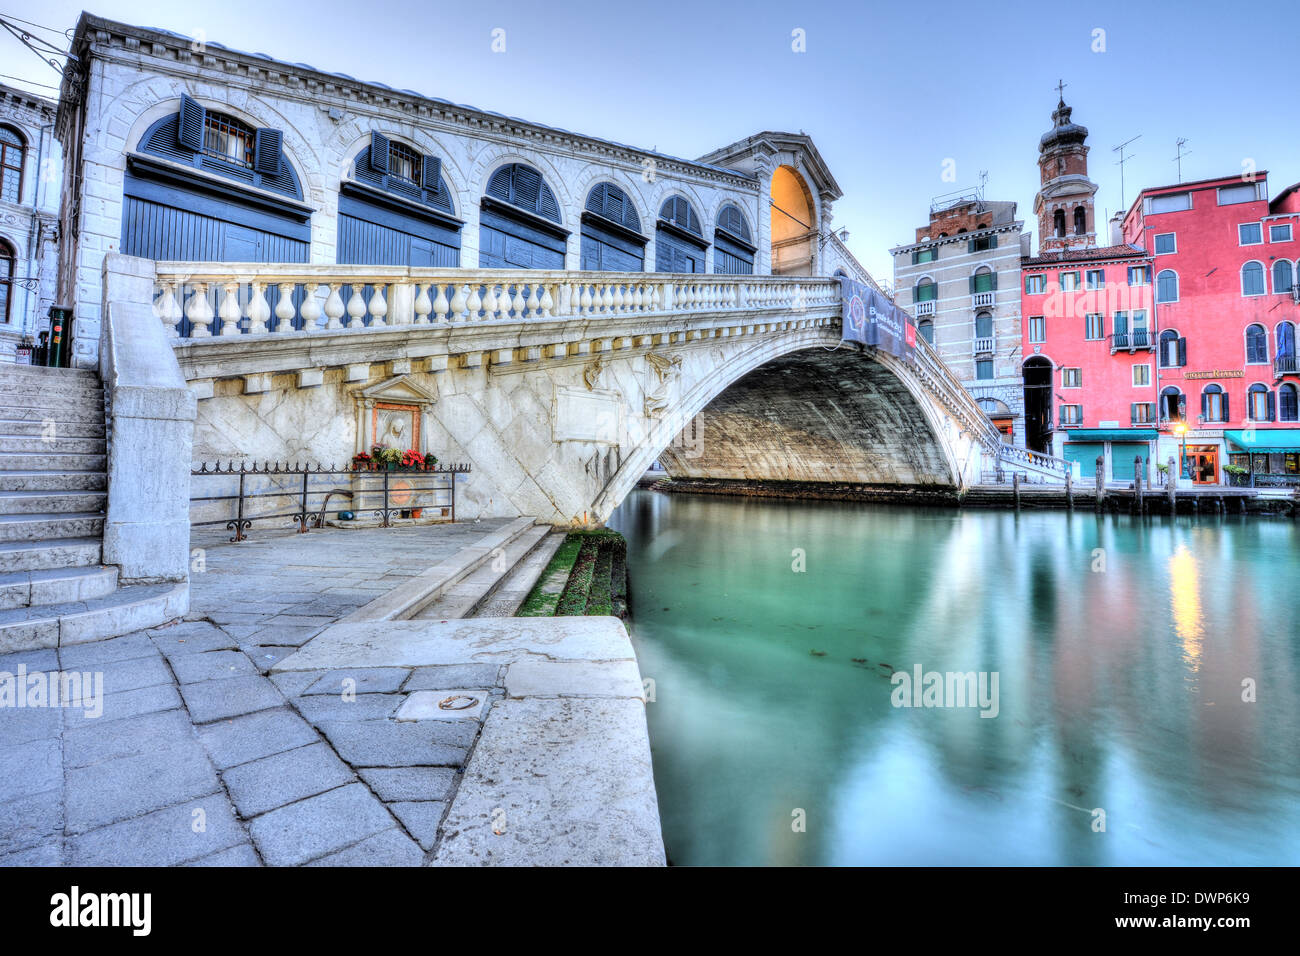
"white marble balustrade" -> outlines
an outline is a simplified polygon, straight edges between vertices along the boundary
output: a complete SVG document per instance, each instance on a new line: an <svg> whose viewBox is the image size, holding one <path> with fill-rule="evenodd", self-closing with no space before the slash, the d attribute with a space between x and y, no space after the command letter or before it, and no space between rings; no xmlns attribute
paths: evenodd
<svg viewBox="0 0 1300 956"><path fill-rule="evenodd" d="M229 264L211 263L158 263L154 310L172 337L195 339L246 334L299 335L340 330L397 326L441 326L479 322L542 321L553 318L594 318L652 314L780 310L797 314L812 308L834 308L840 297L838 280L828 278L486 270L437 270L390 267Z"/></svg>

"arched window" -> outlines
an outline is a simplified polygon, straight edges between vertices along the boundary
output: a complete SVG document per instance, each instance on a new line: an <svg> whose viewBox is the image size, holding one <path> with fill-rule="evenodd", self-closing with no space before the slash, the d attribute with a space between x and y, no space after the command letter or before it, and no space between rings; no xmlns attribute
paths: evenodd
<svg viewBox="0 0 1300 956"><path fill-rule="evenodd" d="M1268 358L1267 337L1264 327L1259 324L1252 324L1247 327L1245 332L1246 348L1246 364L1267 364Z"/></svg>
<svg viewBox="0 0 1300 956"><path fill-rule="evenodd" d="M932 321L924 319L917 322L917 329L921 336L930 344L934 345L934 329Z"/></svg>
<svg viewBox="0 0 1300 956"><path fill-rule="evenodd" d="M1186 339L1180 336L1176 330L1167 329L1160 332L1159 345L1159 363L1161 367L1166 368L1182 367L1186 365Z"/></svg>
<svg viewBox="0 0 1300 956"><path fill-rule="evenodd" d="M485 194L491 198L556 223L562 222L558 201L550 187L545 183L541 173L532 167L517 163L499 168L490 178Z"/></svg>
<svg viewBox="0 0 1300 956"><path fill-rule="evenodd" d="M981 311L976 315L975 322L975 333L977 338L991 338L993 335L993 322L991 314L986 311Z"/></svg>
<svg viewBox="0 0 1300 956"><path fill-rule="evenodd" d="M1177 274L1172 270L1162 270L1157 275L1157 286L1156 303L1170 303L1177 302L1179 298L1179 287Z"/></svg>
<svg viewBox="0 0 1300 956"><path fill-rule="evenodd" d="M1087 231L1086 222L1086 212L1083 206L1077 206L1074 211L1074 231L1075 235L1080 236L1085 235Z"/></svg>
<svg viewBox="0 0 1300 956"><path fill-rule="evenodd" d="M634 203L621 188L611 183L599 183L591 189L586 199L581 225L581 269L596 271L642 271L644 267L644 249L647 239L641 233L641 222Z"/></svg>
<svg viewBox="0 0 1300 956"><path fill-rule="evenodd" d="M1053 232L1055 237L1065 237L1066 233L1066 219L1064 210L1058 209L1054 212L1053 219Z"/></svg>
<svg viewBox="0 0 1300 956"><path fill-rule="evenodd" d="M562 220L559 205L554 193L537 170L527 165L516 163L497 169L488 181L480 213L480 268L564 269L568 232L560 224Z"/></svg>
<svg viewBox="0 0 1300 956"><path fill-rule="evenodd" d="M1279 417L1280 421L1293 422L1300 421L1300 394L1297 390L1297 386L1291 383L1285 383L1278 388L1278 405Z"/></svg>
<svg viewBox="0 0 1300 956"><path fill-rule="evenodd" d="M1293 287L1294 275L1292 264L1288 259L1278 259L1273 266L1273 292L1277 294L1290 293Z"/></svg>
<svg viewBox="0 0 1300 956"><path fill-rule="evenodd" d="M970 278L970 290L973 295L979 293L996 291L996 275L989 266L980 266Z"/></svg>
<svg viewBox="0 0 1300 956"><path fill-rule="evenodd" d="M1278 324L1275 331L1276 345L1277 372L1282 374L1299 370L1297 365L1296 334L1295 326L1292 322L1284 320Z"/></svg>
<svg viewBox="0 0 1300 956"><path fill-rule="evenodd" d="M674 196L666 200L661 206L656 227L656 271L672 273L699 273L704 271L704 258L708 243L704 241L702 227L698 216L688 200L680 196Z"/></svg>
<svg viewBox="0 0 1300 956"><path fill-rule="evenodd" d="M923 302L929 302L937 300L937 285L932 278L926 276L921 279L914 288L914 301L918 303Z"/></svg>
<svg viewBox="0 0 1300 956"><path fill-rule="evenodd" d="M1259 422L1273 421L1275 417L1274 396L1265 384L1256 383L1250 386L1247 391L1247 416L1249 420Z"/></svg>
<svg viewBox="0 0 1300 956"><path fill-rule="evenodd" d="M10 311L13 297L12 292L13 279L15 264L15 255L13 247L6 241L0 238L0 323L9 323L13 320Z"/></svg>
<svg viewBox="0 0 1300 956"><path fill-rule="evenodd" d="M25 141L16 129L6 126L0 126L0 200L20 205L22 198L23 162L25 152Z"/></svg>
<svg viewBox="0 0 1300 956"><path fill-rule="evenodd" d="M714 272L721 274L753 274L756 249L750 228L742 212L735 204L727 203L719 212L715 233Z"/></svg>
<svg viewBox="0 0 1300 956"><path fill-rule="evenodd" d="M1266 293L1263 265L1255 260L1243 264L1241 271L1242 295L1247 296L1262 295Z"/></svg>
<svg viewBox="0 0 1300 956"><path fill-rule="evenodd" d="M1229 419L1229 405L1228 396L1218 384L1210 384L1203 389L1201 397L1201 418L1203 422L1212 423L1226 423Z"/></svg>
<svg viewBox="0 0 1300 956"><path fill-rule="evenodd" d="M1161 390L1159 404L1159 415L1160 421L1174 422L1183 420L1185 416L1183 395L1176 386L1168 386Z"/></svg>

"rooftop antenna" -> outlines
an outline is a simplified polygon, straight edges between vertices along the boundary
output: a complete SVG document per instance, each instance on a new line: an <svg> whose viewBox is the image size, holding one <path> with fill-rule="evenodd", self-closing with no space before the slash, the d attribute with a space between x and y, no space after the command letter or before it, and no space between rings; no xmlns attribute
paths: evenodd
<svg viewBox="0 0 1300 956"><path fill-rule="evenodd" d="M1181 160L1183 156L1188 155L1193 151L1183 149L1188 141L1187 138L1179 137L1176 142L1176 155L1173 161L1177 162L1178 180L1181 184L1182 179L1181 170Z"/></svg>
<svg viewBox="0 0 1300 956"><path fill-rule="evenodd" d="M1125 155L1124 151L1127 146L1141 137L1141 133L1124 143L1112 148L1112 152L1119 152L1120 158L1116 164L1120 166L1121 184L1121 208L1125 207L1124 196L1124 165L1130 159L1134 158L1135 154Z"/></svg>

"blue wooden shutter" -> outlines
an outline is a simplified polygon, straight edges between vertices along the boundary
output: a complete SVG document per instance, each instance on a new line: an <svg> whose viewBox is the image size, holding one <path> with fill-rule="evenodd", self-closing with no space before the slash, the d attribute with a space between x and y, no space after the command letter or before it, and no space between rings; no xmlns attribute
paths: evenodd
<svg viewBox="0 0 1300 956"><path fill-rule="evenodd" d="M969 290L972 295L976 293L976 278L974 274L969 277Z"/></svg>
<svg viewBox="0 0 1300 956"><path fill-rule="evenodd" d="M206 110L186 94L182 94L178 132L178 139L181 146L197 152L204 148L204 136L206 124Z"/></svg>
<svg viewBox="0 0 1300 956"><path fill-rule="evenodd" d="M998 236L995 234L988 236L989 246L990 249L996 249L998 246Z"/></svg>
<svg viewBox="0 0 1300 956"><path fill-rule="evenodd" d="M1203 391L1201 395L1201 417L1203 421L1208 418L1208 392Z"/></svg>
<svg viewBox="0 0 1300 956"><path fill-rule="evenodd" d="M975 239L971 238L972 239L968 239L968 253L973 253L976 251L975 246Z"/></svg>
<svg viewBox="0 0 1300 956"><path fill-rule="evenodd" d="M515 166L513 173L513 201L518 207L537 213L541 186L541 178L539 174L529 168L521 166Z"/></svg>
<svg viewBox="0 0 1300 956"><path fill-rule="evenodd" d="M1187 340L1185 336L1178 339L1177 354L1178 367L1184 367L1187 363Z"/></svg>
<svg viewBox="0 0 1300 956"><path fill-rule="evenodd" d="M561 222L561 217L557 200L552 189L539 179L539 192L536 212L540 215L555 222Z"/></svg>
<svg viewBox="0 0 1300 956"><path fill-rule="evenodd" d="M372 169L382 174L388 174L390 170L389 164L390 148L388 139L377 131L372 131L369 153L369 163Z"/></svg>
<svg viewBox="0 0 1300 956"><path fill-rule="evenodd" d="M1222 394L1223 420L1226 422L1231 421L1231 417L1229 409L1229 396L1226 390Z"/></svg>
<svg viewBox="0 0 1300 956"><path fill-rule="evenodd" d="M441 192L441 161L439 157L424 154L422 168L422 183L425 189L435 195Z"/></svg>
<svg viewBox="0 0 1300 956"><path fill-rule="evenodd" d="M275 175L280 172L282 141L282 131L264 128L256 130L254 152L254 167L260 174Z"/></svg>
<svg viewBox="0 0 1300 956"><path fill-rule="evenodd" d="M919 250L913 250L911 254L911 264L914 265L919 264Z"/></svg>
<svg viewBox="0 0 1300 956"><path fill-rule="evenodd" d="M997 289L997 273L993 272L991 275L991 290L996 291Z"/></svg>
<svg viewBox="0 0 1300 956"><path fill-rule="evenodd" d="M1271 422L1276 420L1276 405L1275 394L1271 389L1267 393L1267 420Z"/></svg>

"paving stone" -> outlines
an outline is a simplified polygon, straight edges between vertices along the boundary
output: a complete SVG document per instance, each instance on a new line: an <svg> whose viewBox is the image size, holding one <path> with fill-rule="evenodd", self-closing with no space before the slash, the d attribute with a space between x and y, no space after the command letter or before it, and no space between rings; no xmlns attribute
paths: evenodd
<svg viewBox="0 0 1300 956"><path fill-rule="evenodd" d="M234 804L244 818L249 818L281 806L327 791L356 779L351 770L338 759L330 748L321 742L234 767L224 772L223 778Z"/></svg>
<svg viewBox="0 0 1300 956"><path fill-rule="evenodd" d="M135 818L84 833L69 839L67 865L80 866L166 866L209 857L216 852L247 842L247 837L236 820L230 805L222 794L213 794L200 799L190 800Z"/></svg>
<svg viewBox="0 0 1300 956"><path fill-rule="evenodd" d="M60 657L61 667L66 670L84 670L115 661L157 656L159 652L145 632L139 631L120 637L107 640L66 646L60 649Z"/></svg>
<svg viewBox="0 0 1300 956"><path fill-rule="evenodd" d="M183 865L194 867L261 867L262 863L251 843L244 843L189 862Z"/></svg>
<svg viewBox="0 0 1300 956"><path fill-rule="evenodd" d="M185 741L157 747L143 754L113 759L67 771L65 796L66 828L69 833L79 833L211 794L219 788L217 777L201 746L195 741Z"/></svg>
<svg viewBox="0 0 1300 956"><path fill-rule="evenodd" d="M54 789L41 793L37 793L0 803L0 856L52 842L57 843L62 839L63 823L61 790Z"/></svg>
<svg viewBox="0 0 1300 956"><path fill-rule="evenodd" d="M273 626L263 626L242 640L246 643L300 647L321 631L325 625L311 626L296 626L280 624Z"/></svg>
<svg viewBox="0 0 1300 956"><path fill-rule="evenodd" d="M5 707L0 709L0 743L9 746L58 736L62 731L64 724L64 707L25 707L21 708Z"/></svg>
<svg viewBox="0 0 1300 956"><path fill-rule="evenodd" d="M352 846L314 861L308 866L422 866L424 857L421 848L399 829L393 828L370 837Z"/></svg>
<svg viewBox="0 0 1300 956"><path fill-rule="evenodd" d="M229 631L229 625L255 625L260 627L267 615L242 611L233 611L209 609L202 616L209 618L214 623ZM194 606L196 596L192 594L192 606Z"/></svg>
<svg viewBox="0 0 1300 956"><path fill-rule="evenodd" d="M235 647L235 638L224 630L207 621L195 621L177 624L168 628L156 629L149 632L151 639L160 652L170 658L211 651L231 649Z"/></svg>
<svg viewBox="0 0 1300 956"><path fill-rule="evenodd" d="M446 803L439 801L425 801L421 802L397 802L388 804L389 809L399 818L424 850L431 850L436 842L437 829L446 808Z"/></svg>
<svg viewBox="0 0 1300 956"><path fill-rule="evenodd" d="M478 726L454 723L402 724L384 720L371 721L329 721L318 725L342 758L355 767L459 766L463 763Z"/></svg>
<svg viewBox="0 0 1300 956"><path fill-rule="evenodd" d="M364 780L384 802L403 801L445 800L451 793L458 774L457 769L440 767L403 767L399 768L368 768L357 771Z"/></svg>
<svg viewBox="0 0 1300 956"><path fill-rule="evenodd" d="M241 649L249 658L258 672L265 674L277 663L296 652L298 648L291 646L275 646L251 644L242 644Z"/></svg>
<svg viewBox="0 0 1300 956"><path fill-rule="evenodd" d="M65 726L71 728L89 722L111 722L144 714L181 708L182 702L175 686L171 684L161 684L121 693L104 695L100 717L89 717L82 708L65 710Z"/></svg>
<svg viewBox="0 0 1300 956"><path fill-rule="evenodd" d="M346 669L328 671L303 693L308 694L327 694L340 695L346 688L358 694L377 693L389 693L398 691L409 675L409 670L401 668L359 668L350 670ZM345 685L344 681L352 681L350 685Z"/></svg>
<svg viewBox="0 0 1300 956"><path fill-rule="evenodd" d="M632 661L586 662L570 662L525 660L511 663L506 670L505 685L510 697L628 697L644 700L644 691L637 663Z"/></svg>
<svg viewBox="0 0 1300 956"><path fill-rule="evenodd" d="M52 842L8 855L0 856L0 867L50 867L59 866L63 864L61 843Z"/></svg>
<svg viewBox="0 0 1300 956"><path fill-rule="evenodd" d="M63 754L67 767L74 768L150 752L162 746L177 745L194 740L194 731L188 717L182 709L151 713L108 723L87 721L65 732L63 743Z"/></svg>
<svg viewBox="0 0 1300 956"><path fill-rule="evenodd" d="M370 720L382 720L392 715L405 699L402 695L388 694L359 694L353 699L345 699L338 695L317 695L294 698L293 703L306 719L317 726L323 721Z"/></svg>
<svg viewBox="0 0 1300 956"><path fill-rule="evenodd" d="M106 696L161 684L169 685L174 683L172 674L164 658L155 652L154 656L137 658L91 666L85 673L102 674L102 691Z"/></svg>
<svg viewBox="0 0 1300 956"><path fill-rule="evenodd" d="M21 651L0 656L0 672L15 674L20 665L25 666L28 673L37 672L57 671L59 667L57 650L53 648Z"/></svg>
<svg viewBox="0 0 1300 956"><path fill-rule="evenodd" d="M204 723L270 708L284 703L282 695L266 678L259 676L246 676L207 681L182 685L181 691L192 718L197 723Z"/></svg>
<svg viewBox="0 0 1300 956"><path fill-rule="evenodd" d="M487 701L486 692L458 689L447 691L418 691L409 695L393 716L396 721L461 720L480 721ZM444 701L449 707L443 707Z"/></svg>
<svg viewBox="0 0 1300 956"><path fill-rule="evenodd" d="M208 724L198 730L199 737L219 769L225 769L318 741L319 737L303 719L287 707L279 707Z"/></svg>
<svg viewBox="0 0 1300 956"><path fill-rule="evenodd" d="M63 780L61 742L55 737L7 747L0 748L0 801L8 801L62 788Z"/></svg>
<svg viewBox="0 0 1300 956"><path fill-rule="evenodd" d="M270 865L298 865L349 846L393 826L393 818L363 784L354 783L269 812L253 820L249 828L263 859Z"/></svg>
<svg viewBox="0 0 1300 956"><path fill-rule="evenodd" d="M217 651L179 655L173 658L171 664L177 678L182 684L195 683L202 681L252 675L256 675L256 670L245 654L239 651L221 650Z"/></svg>
<svg viewBox="0 0 1300 956"><path fill-rule="evenodd" d="M286 612L277 615L266 622L267 627L287 626L296 627L309 627L318 628L334 623L338 616L332 614L322 615L311 615L293 612Z"/></svg>
<svg viewBox="0 0 1300 956"><path fill-rule="evenodd" d="M326 671L296 671L294 672L272 673L267 676L286 697L297 697L308 687L315 683Z"/></svg>
<svg viewBox="0 0 1300 956"><path fill-rule="evenodd" d="M422 667L414 669L403 688L405 692L424 690L439 690L449 688L492 688L500 683L500 666L496 664L463 664Z"/></svg>
<svg viewBox="0 0 1300 956"><path fill-rule="evenodd" d="M222 629L233 638L237 641L245 641L253 634L260 630L262 626L259 622L252 624L226 624L222 625Z"/></svg>

